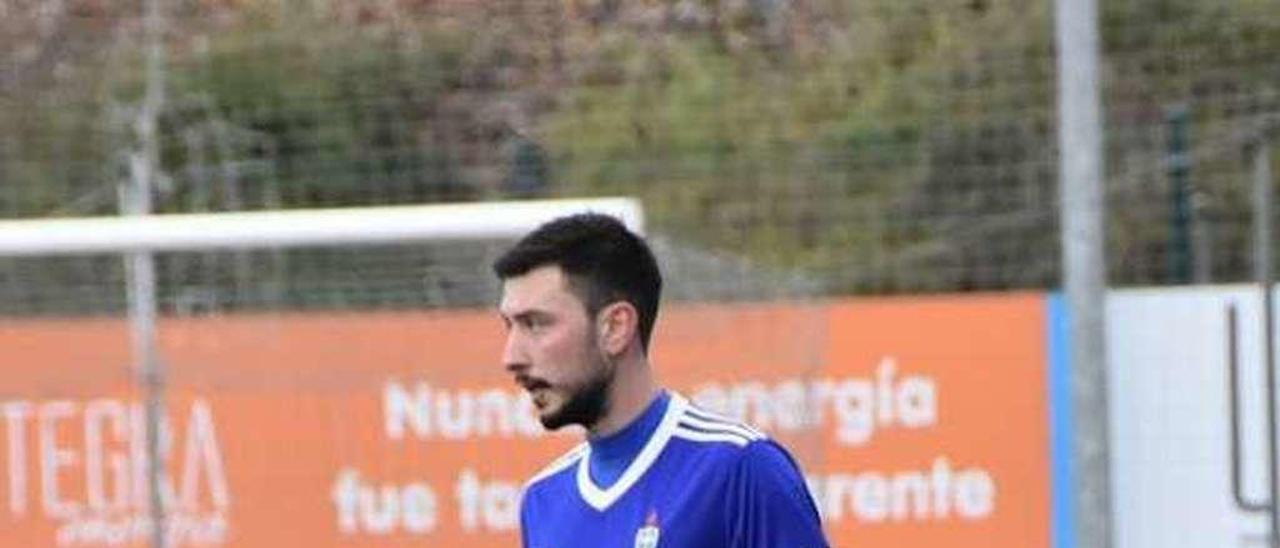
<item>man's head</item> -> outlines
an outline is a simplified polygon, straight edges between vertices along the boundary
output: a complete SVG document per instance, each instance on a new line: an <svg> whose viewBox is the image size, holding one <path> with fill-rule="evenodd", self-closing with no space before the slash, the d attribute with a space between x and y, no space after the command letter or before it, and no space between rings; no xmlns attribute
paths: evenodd
<svg viewBox="0 0 1280 548"><path fill-rule="evenodd" d="M617 373L617 363L626 356L644 356L657 315L662 281L655 259L645 242L612 217L596 214L580 214L553 220L527 235L492 265L495 273L504 283L499 311L509 330L502 357L505 366L531 394L545 427L555 429L568 424L594 425L609 409L608 393Z"/></svg>

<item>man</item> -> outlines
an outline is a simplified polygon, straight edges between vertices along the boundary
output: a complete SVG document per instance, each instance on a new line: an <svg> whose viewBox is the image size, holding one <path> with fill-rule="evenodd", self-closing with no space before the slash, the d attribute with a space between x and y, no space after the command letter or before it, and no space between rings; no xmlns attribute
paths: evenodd
<svg viewBox="0 0 1280 548"><path fill-rule="evenodd" d="M521 506L522 543L527 548L615 547L664 548L776 547L783 548L826 548L819 517L796 464L782 447L754 429L696 407L679 394L659 387L647 357L661 290L661 275L648 245L613 218L596 214L580 214L555 220L534 230L494 263L494 271L503 283L499 312L508 330L502 357L505 367L529 393L544 427L553 430L575 423L586 428L588 440L549 465L526 485Z"/></svg>

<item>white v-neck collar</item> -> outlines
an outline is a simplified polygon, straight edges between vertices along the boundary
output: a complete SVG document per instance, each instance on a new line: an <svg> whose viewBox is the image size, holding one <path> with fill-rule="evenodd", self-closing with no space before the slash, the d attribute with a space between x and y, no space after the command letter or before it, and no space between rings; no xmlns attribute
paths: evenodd
<svg viewBox="0 0 1280 548"><path fill-rule="evenodd" d="M671 391L668 406L663 418L654 432L634 460L627 467L617 481L607 488L601 489L591 480L589 472L590 446L588 445L578 460L576 479L579 494L586 503L598 511L604 511L626 493L655 462L674 432L680 417L687 407L687 400Z"/></svg>

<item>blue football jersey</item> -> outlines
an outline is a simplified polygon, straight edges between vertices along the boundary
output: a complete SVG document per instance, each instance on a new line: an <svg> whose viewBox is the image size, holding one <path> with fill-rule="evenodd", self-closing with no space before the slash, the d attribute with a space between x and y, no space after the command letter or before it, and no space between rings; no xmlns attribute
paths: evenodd
<svg viewBox="0 0 1280 548"><path fill-rule="evenodd" d="M828 546L822 533L819 515L796 464L782 447L752 428L693 406L679 394L671 394L660 421L634 458L607 488L597 485L589 468L592 446L584 442L548 466L526 484L521 506L521 531L524 548L822 548Z"/></svg>

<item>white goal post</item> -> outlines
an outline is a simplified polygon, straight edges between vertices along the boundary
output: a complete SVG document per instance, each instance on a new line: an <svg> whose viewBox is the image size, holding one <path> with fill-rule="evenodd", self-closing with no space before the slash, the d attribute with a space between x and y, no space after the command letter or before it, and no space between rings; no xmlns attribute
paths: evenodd
<svg viewBox="0 0 1280 548"><path fill-rule="evenodd" d="M434 240L490 240L519 237L544 222L569 214L589 211L615 216L635 232L644 233L643 208L635 198L598 198L524 201L248 212L22 220L0 221L0 257L75 255L134 252L188 251L313 246L389 244Z"/></svg>

